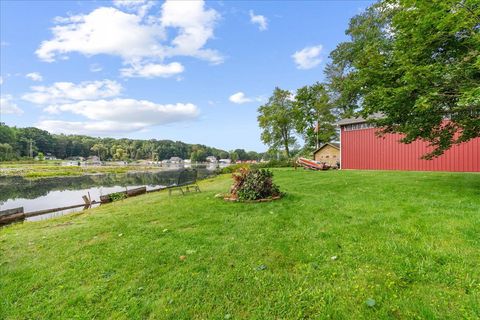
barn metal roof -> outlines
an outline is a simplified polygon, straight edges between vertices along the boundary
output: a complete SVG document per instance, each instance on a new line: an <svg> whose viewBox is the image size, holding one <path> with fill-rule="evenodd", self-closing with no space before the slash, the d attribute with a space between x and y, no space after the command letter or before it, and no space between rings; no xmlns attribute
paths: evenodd
<svg viewBox="0 0 480 320"><path fill-rule="evenodd" d="M350 124L364 123L371 119L377 119L382 118L384 117L382 113L374 113L366 119L361 117L356 117L343 119L337 122L338 127L339 126L342 126Z"/></svg>

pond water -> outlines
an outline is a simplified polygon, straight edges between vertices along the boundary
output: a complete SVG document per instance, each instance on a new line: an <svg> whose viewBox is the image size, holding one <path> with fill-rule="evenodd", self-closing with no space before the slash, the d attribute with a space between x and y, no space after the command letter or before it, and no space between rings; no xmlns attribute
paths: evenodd
<svg viewBox="0 0 480 320"><path fill-rule="evenodd" d="M82 196L89 194L92 200L100 201L100 196L114 192L123 191L145 186L150 190L170 185L176 179L183 168L177 167L153 171L131 172L123 174L100 174L71 177L54 177L30 180L19 177L0 176L0 211L24 206L24 212L29 212L47 209L83 204ZM83 208L76 208L29 218L26 220L41 220L81 210ZM197 170L199 179L214 175L216 166L197 166Z"/></svg>

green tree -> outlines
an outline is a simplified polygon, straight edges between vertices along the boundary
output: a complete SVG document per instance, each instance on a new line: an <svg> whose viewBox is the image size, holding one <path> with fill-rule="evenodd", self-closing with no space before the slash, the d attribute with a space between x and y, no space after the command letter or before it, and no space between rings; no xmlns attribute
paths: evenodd
<svg viewBox="0 0 480 320"><path fill-rule="evenodd" d="M266 104L259 107L258 110L259 114L257 119L260 127L262 129L261 140L272 149L277 150L283 148L287 157L290 157L290 146L296 142L296 139L294 135L294 117L293 102L291 97L291 93L287 90L283 90L277 87Z"/></svg>
<svg viewBox="0 0 480 320"><path fill-rule="evenodd" d="M226 159L229 158L229 153L225 151L220 151L218 154L218 158L222 159Z"/></svg>
<svg viewBox="0 0 480 320"><path fill-rule="evenodd" d="M44 156L43 152L39 152L37 155L39 161L43 161L45 160L45 156Z"/></svg>
<svg viewBox="0 0 480 320"><path fill-rule="evenodd" d="M323 84L317 82L313 85L309 86L305 86L297 90L294 103L295 117L295 129L304 139L306 144L309 148L318 147L320 143L325 143L330 142L337 137L335 123L337 119L333 111L333 108L327 91Z"/></svg>
<svg viewBox="0 0 480 320"><path fill-rule="evenodd" d="M257 160L257 161L261 159L261 155L258 153L254 151L249 151L247 154L247 159L250 160Z"/></svg>
<svg viewBox="0 0 480 320"><path fill-rule="evenodd" d="M6 143L12 145L15 143L15 131L14 129L9 127L2 122L0 122L0 143Z"/></svg>
<svg viewBox="0 0 480 320"><path fill-rule="evenodd" d="M249 160L247 152L243 149L235 149L234 152L238 155L238 159L243 161L248 160Z"/></svg>
<svg viewBox="0 0 480 320"><path fill-rule="evenodd" d="M236 162L239 158L238 154L236 152L232 151L229 156L232 162Z"/></svg>
<svg viewBox="0 0 480 320"><path fill-rule="evenodd" d="M124 161L128 160L128 155L126 151L122 148L118 146L114 146L113 149L114 147L113 159L116 160L120 160Z"/></svg>
<svg viewBox="0 0 480 320"><path fill-rule="evenodd" d="M108 151L106 147L101 143L97 143L93 145L90 150L96 153L96 155L101 159L99 160L105 159L107 152Z"/></svg>
<svg viewBox="0 0 480 320"><path fill-rule="evenodd" d="M10 144L6 143L0 143L0 161L6 161L13 160L15 156L14 153L13 148Z"/></svg>
<svg viewBox="0 0 480 320"><path fill-rule="evenodd" d="M404 0L383 0L371 6L364 12L351 19L347 33L350 37L350 41L339 44L331 54L332 63L326 70L330 86L335 93L337 106L342 107L346 115L357 113L366 117L379 112L382 118L372 121L379 126L382 133L391 133L395 132L405 134L401 142L408 143L420 139L427 141L434 147L433 151L424 157L429 158L440 155L453 145L468 141L480 135L480 2L476 0L438 0L426 1Z"/></svg>

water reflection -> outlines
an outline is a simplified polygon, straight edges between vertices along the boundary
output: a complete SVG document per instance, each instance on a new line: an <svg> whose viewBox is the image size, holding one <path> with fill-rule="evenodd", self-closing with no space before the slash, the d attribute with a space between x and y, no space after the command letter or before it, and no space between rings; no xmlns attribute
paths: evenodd
<svg viewBox="0 0 480 320"><path fill-rule="evenodd" d="M100 196L106 194L142 186L147 186L147 190L155 189L164 186L170 185L178 176L182 168L175 169L138 172L132 172L124 174L108 174L88 175L73 177L55 177L32 180L25 179L21 177L0 177L0 210L4 210L19 207L24 207L24 211L28 212L59 207L74 205L83 203L82 196L89 194L92 200L99 201ZM212 175L215 167L196 167L200 179ZM56 213L54 214L30 218L34 220L42 219L51 216L61 215L65 213Z"/></svg>

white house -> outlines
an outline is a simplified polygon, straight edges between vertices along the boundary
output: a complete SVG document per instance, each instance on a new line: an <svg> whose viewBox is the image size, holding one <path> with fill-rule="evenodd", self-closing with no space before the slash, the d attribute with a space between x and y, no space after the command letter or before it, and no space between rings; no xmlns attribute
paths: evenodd
<svg viewBox="0 0 480 320"><path fill-rule="evenodd" d="M208 156L207 158L206 156L206 161L212 163L217 163L217 158L214 156Z"/></svg>

